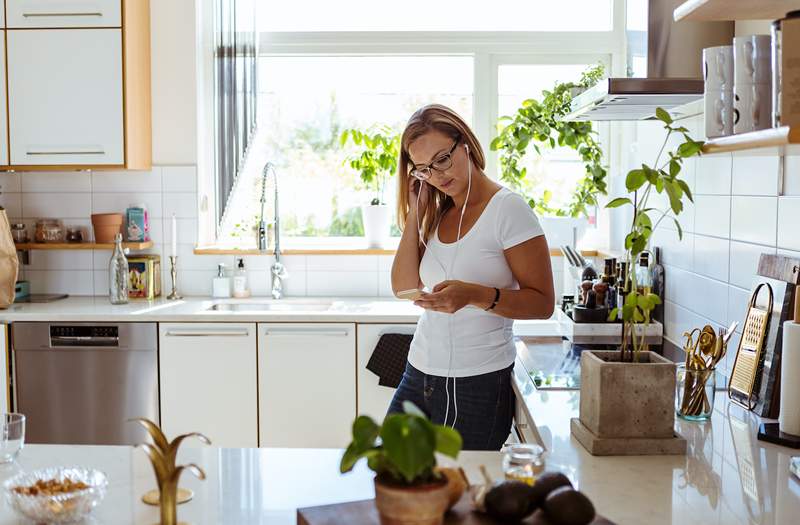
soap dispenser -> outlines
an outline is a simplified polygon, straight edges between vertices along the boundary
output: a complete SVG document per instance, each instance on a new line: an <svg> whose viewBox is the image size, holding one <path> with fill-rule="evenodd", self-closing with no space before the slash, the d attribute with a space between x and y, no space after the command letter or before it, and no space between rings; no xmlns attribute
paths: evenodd
<svg viewBox="0 0 800 525"><path fill-rule="evenodd" d="M245 269L244 263L242 258L239 257L237 271L233 278L233 296L237 298L245 298L250 296L250 291L248 285L247 273Z"/></svg>
<svg viewBox="0 0 800 525"><path fill-rule="evenodd" d="M221 263L218 266L218 275L213 279L212 290L212 296L215 298L227 298L231 297L231 282L230 278L226 276L225 270L226 268L225 264Z"/></svg>

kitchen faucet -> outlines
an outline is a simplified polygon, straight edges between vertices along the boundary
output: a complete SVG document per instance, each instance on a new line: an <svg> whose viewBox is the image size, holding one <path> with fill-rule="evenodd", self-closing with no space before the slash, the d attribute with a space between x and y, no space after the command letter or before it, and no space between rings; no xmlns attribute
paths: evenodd
<svg viewBox="0 0 800 525"><path fill-rule="evenodd" d="M264 219L264 215L266 200L266 188L267 178L271 170L274 181L274 230L275 246L274 253L275 259L270 269L271 281L271 294L274 299L280 299L283 295L283 281L289 277L288 272L280 260L281 253L280 248L280 231L278 179L274 164L267 162L264 167L262 173L261 213L258 228L258 249L264 254L267 250L267 225Z"/></svg>

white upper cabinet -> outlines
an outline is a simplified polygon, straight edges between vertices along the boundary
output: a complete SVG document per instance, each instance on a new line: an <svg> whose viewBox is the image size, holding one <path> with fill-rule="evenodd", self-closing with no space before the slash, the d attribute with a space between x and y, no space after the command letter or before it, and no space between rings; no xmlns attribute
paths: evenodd
<svg viewBox="0 0 800 525"><path fill-rule="evenodd" d="M4 31L0 31L0 166L4 166L9 164L8 149L7 132L6 77L6 69L3 63L5 59L5 39L2 38ZM1 2L0 7L2 7Z"/></svg>
<svg viewBox="0 0 800 525"><path fill-rule="evenodd" d="M10 135L10 165L123 165L124 159L122 52L121 29L51 29L33 31L7 30L8 84Z"/></svg>
<svg viewBox="0 0 800 525"><path fill-rule="evenodd" d="M121 0L6 0L7 22L7 28L61 28L84 27L121 27Z"/></svg>

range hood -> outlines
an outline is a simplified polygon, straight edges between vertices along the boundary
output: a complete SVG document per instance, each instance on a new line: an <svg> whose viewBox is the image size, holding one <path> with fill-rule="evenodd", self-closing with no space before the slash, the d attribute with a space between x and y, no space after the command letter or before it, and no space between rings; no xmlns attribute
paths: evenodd
<svg viewBox="0 0 800 525"><path fill-rule="evenodd" d="M673 19L673 10L683 0L629 0L626 4L627 12L626 43L627 71L629 76L604 79L595 86L576 96L571 103L571 111L563 120L584 121L622 121L645 120L654 118L656 107L662 107L668 110L702 99L704 86L701 63L702 49L707 47L731 44L734 32L733 22L705 22L683 21L676 23ZM644 73L646 60L646 76L633 76Z"/></svg>

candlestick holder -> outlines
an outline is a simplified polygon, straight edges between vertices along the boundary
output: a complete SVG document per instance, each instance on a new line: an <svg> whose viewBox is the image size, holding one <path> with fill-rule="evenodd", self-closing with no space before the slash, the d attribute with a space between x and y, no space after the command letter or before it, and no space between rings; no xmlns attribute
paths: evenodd
<svg viewBox="0 0 800 525"><path fill-rule="evenodd" d="M170 264L170 270L172 286L171 293L167 297L168 300L178 300L184 298L177 292L177 256L173 255L174 256L169 256Z"/></svg>

